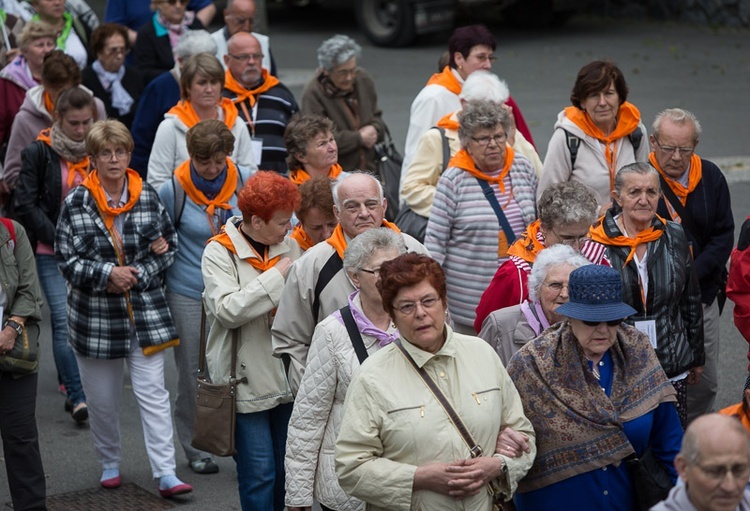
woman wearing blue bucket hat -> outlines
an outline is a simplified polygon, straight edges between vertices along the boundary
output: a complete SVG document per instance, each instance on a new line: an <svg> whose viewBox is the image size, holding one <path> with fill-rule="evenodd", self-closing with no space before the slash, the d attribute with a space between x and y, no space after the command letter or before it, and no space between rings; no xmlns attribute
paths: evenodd
<svg viewBox="0 0 750 511"><path fill-rule="evenodd" d="M675 482L677 476L672 462L680 447L682 429L675 405L675 390L668 380L646 335L622 322L637 311L622 301L622 282L619 272L613 268L597 265L587 265L570 272L568 287L569 301L556 309L556 313L567 318L524 346L510 361L507 369L521 397L525 413L532 423L537 436L537 456L531 469L519 485L516 501L519 510L555 509L559 511L571 510L637 510L630 471L623 461L634 454L639 459L649 447Z"/></svg>

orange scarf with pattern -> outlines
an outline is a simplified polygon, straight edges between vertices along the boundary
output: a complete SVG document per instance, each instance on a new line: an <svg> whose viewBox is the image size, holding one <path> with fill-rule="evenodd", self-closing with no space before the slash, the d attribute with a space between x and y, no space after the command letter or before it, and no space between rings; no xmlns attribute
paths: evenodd
<svg viewBox="0 0 750 511"><path fill-rule="evenodd" d="M235 103L241 103L248 99L251 108L255 105L257 96L271 89L280 83L277 78L269 74L268 69L262 68L262 81L260 85L253 89L247 89L235 79L228 68L225 73L225 88L238 96L231 100Z"/></svg>
<svg viewBox="0 0 750 511"><path fill-rule="evenodd" d="M688 186L686 187L676 180L666 175L658 163L652 151L649 156L649 161L664 178L670 188L679 199L684 207L688 195L696 189L702 178L702 163L700 157L694 153L691 157L689 167L688 182Z"/></svg>
<svg viewBox="0 0 750 511"><path fill-rule="evenodd" d="M604 215L591 227L589 233L592 240L600 243L606 246L613 246L630 247L630 251L623 266L627 265L633 258L639 245L645 243L658 240L663 234L663 229L656 229L653 225L637 234L634 239L621 234L615 237L609 237L604 230ZM665 225L666 221L658 215L654 215Z"/></svg>
<svg viewBox="0 0 750 511"><path fill-rule="evenodd" d="M617 163L615 143L618 140L631 134L637 129L640 122L640 112L634 105L628 102L624 102L619 108L616 127L612 133L605 135L601 129L597 127L591 119L588 114L576 107L570 106L565 108L565 114L567 118L582 130L585 134L597 139L605 145L605 156L610 176L610 190L614 189L614 177L617 170Z"/></svg>
<svg viewBox="0 0 750 511"><path fill-rule="evenodd" d="M340 258L343 260L347 244L343 229L340 223L339 223L331 235L326 241L329 244L334 247ZM395 224L383 219L381 227L386 227L400 234L401 230Z"/></svg>
<svg viewBox="0 0 750 511"><path fill-rule="evenodd" d="M505 159L503 167L500 174L496 177L492 177L487 175L477 168L472 158L465 149L459 150L450 160L448 166L460 168L475 177L486 181L491 184L498 184L501 193L505 193L504 180L508 174L513 162L515 154L511 147L505 146Z"/></svg>
<svg viewBox="0 0 750 511"><path fill-rule="evenodd" d="M189 100L181 100L166 113L175 115L185 124L188 129L192 128L196 124L201 121ZM238 110L232 101L227 98L222 98L218 105L224 111L224 124L231 130L238 116Z"/></svg>
<svg viewBox="0 0 750 511"><path fill-rule="evenodd" d="M270 269L277 264L281 257L280 255L270 259L268 256L269 248L266 247L265 253L261 256L250 243L244 240L252 250L256 257L242 258L249 264L262 273ZM228 234L227 234L224 226L219 233L208 240L207 244L215 240L234 254L237 255L236 249Z"/></svg>
<svg viewBox="0 0 750 511"><path fill-rule="evenodd" d="M302 224L298 224L290 235L299 245L303 251L306 251L314 245L313 241L303 228Z"/></svg>
<svg viewBox="0 0 750 511"><path fill-rule="evenodd" d="M88 155L84 159L78 162L72 162L65 160L68 170L67 187L72 189L75 183L76 176L80 176L82 181L85 180L88 175L88 171L90 167L90 159ZM40 132L36 140L41 141L52 147L50 132L51 128L46 128Z"/></svg>
<svg viewBox="0 0 750 511"><path fill-rule="evenodd" d="M102 216L107 229L112 233L114 226L114 221L115 217L132 209L140 197L143 185L142 179L138 173L132 169L128 168L126 172L128 187L128 202L123 206L119 208L111 208L107 203L106 194L101 184L97 169L92 170L82 183L91 193Z"/></svg>
<svg viewBox="0 0 750 511"><path fill-rule="evenodd" d="M303 169L298 169L290 171L290 180L295 184L299 186L313 177ZM328 175L329 180L336 180L341 174L343 170L340 164L336 163L329 168Z"/></svg>
<svg viewBox="0 0 750 511"><path fill-rule="evenodd" d="M451 67L447 66L439 73L433 74L426 85L434 85L432 84L440 85L456 95L460 94L462 89L462 85L453 73Z"/></svg>
<svg viewBox="0 0 750 511"><path fill-rule="evenodd" d="M443 117L437 122L436 126L443 128L447 130L451 130L458 131L459 127L459 123L455 117L456 113L454 112Z"/></svg>
<svg viewBox="0 0 750 511"><path fill-rule="evenodd" d="M51 98L50 94L46 91L44 91L43 94L43 100L45 108L50 115L50 116L54 116L55 105Z"/></svg>
<svg viewBox="0 0 750 511"><path fill-rule="evenodd" d="M507 253L518 257L528 262L529 264L533 264L539 252L548 247L540 243L537 236L540 230L541 220L537 220L528 225L526 229L518 239L512 244Z"/></svg>

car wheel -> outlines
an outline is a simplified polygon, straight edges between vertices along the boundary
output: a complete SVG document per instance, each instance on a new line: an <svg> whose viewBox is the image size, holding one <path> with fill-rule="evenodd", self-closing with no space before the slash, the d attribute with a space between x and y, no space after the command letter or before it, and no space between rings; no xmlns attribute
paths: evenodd
<svg viewBox="0 0 750 511"><path fill-rule="evenodd" d="M398 47L410 44L415 39L414 10L412 3L408 0L357 0L355 5L357 20L360 28L371 42L377 46Z"/></svg>

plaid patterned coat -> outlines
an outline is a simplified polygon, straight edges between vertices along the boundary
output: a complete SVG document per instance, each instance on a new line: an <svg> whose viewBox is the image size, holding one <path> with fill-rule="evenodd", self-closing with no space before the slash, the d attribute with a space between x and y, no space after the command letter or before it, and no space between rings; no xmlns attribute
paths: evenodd
<svg viewBox="0 0 750 511"><path fill-rule="evenodd" d="M68 284L68 315L69 341L76 353L87 357L101 359L123 358L129 356L131 341L131 326L125 294L114 294L106 291L109 275L118 262L112 239L99 213L93 197L85 187L79 185L65 198L56 228L55 252L59 267ZM138 282L130 291L135 327L133 337L140 347L155 346L178 338L165 296L164 278L177 250L177 234L155 190L144 181L140 198L132 209L126 212L122 230L125 264L139 269ZM160 256L151 251L150 243L162 235L170 245L168 251Z"/></svg>

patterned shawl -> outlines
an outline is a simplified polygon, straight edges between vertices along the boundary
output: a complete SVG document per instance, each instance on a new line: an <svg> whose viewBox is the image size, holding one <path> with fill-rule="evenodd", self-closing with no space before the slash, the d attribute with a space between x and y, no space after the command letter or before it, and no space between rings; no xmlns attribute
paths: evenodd
<svg viewBox="0 0 750 511"><path fill-rule="evenodd" d="M632 453L633 449L624 432L622 424L641 416L654 409L662 402L676 401L675 393L646 337L633 328L624 324L619 327L616 341L610 350L614 367L611 394L608 398L589 369L586 358L567 321L547 329L541 336L525 345L509 362L507 369L521 397L526 415L533 424L537 441L537 456L531 469L519 485L519 491L526 492L542 488L565 479L618 462Z"/></svg>

